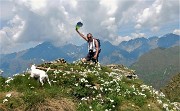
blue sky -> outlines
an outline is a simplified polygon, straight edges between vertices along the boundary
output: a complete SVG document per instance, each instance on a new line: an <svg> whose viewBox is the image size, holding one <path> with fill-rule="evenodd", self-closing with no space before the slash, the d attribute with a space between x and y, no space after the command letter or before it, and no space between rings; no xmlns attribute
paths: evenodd
<svg viewBox="0 0 180 111"><path fill-rule="evenodd" d="M61 46L68 43L72 43L78 45L85 43L85 41L81 38L78 35L75 31L75 27L76 23L80 21L84 24L80 31L85 34L91 32L95 37L105 41L108 41L117 46L121 42L140 37L161 36L165 34L170 33L180 34L179 21L180 20L179 15L180 10L179 7L179 0L0 0L0 53L8 53L20 51L34 46L45 41L50 41L57 46Z"/></svg>

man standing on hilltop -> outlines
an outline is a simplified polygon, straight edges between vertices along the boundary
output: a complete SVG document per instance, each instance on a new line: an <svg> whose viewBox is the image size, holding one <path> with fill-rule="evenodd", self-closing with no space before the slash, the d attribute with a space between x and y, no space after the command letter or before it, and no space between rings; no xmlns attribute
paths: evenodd
<svg viewBox="0 0 180 111"><path fill-rule="evenodd" d="M87 41L88 45L88 53L86 57L82 59L83 62L92 60L93 62L97 63L98 61L99 54L101 50L100 50L99 46L100 47L97 39L93 38L92 34L90 33L86 34L88 35L86 36L79 32L78 28L76 28L77 33L85 40Z"/></svg>

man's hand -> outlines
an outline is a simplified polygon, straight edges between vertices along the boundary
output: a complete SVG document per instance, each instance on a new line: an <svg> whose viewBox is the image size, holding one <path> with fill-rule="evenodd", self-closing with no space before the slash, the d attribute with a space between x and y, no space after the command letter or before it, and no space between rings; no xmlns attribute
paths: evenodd
<svg viewBox="0 0 180 111"><path fill-rule="evenodd" d="M94 55L93 59L97 59L97 55Z"/></svg>

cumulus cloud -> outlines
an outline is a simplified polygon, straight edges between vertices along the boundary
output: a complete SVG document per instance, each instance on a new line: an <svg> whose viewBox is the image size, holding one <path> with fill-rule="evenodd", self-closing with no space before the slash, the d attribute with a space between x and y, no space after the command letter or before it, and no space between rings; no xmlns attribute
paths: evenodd
<svg viewBox="0 0 180 111"><path fill-rule="evenodd" d="M133 39L136 38L146 37L147 36L143 33L133 33L131 34Z"/></svg>
<svg viewBox="0 0 180 111"><path fill-rule="evenodd" d="M145 33L132 33L128 36L119 36L116 38L115 39L112 43L115 45L119 45L119 43L121 43L123 41L127 41L137 38L147 37Z"/></svg>
<svg viewBox="0 0 180 111"><path fill-rule="evenodd" d="M161 28L162 24L167 24L169 22L180 20L178 19L179 17L179 1L177 0L155 0L151 5L146 8L145 8L137 14L136 21L135 29L136 27L136 29L140 29L145 27L150 27L150 30L153 32L157 32Z"/></svg>
<svg viewBox="0 0 180 111"><path fill-rule="evenodd" d="M178 16L178 0L172 1L172 2L161 0L151 0L147 2L142 0L94 0L90 1L82 0L69 0L71 1L63 0L8 0L4 1L0 1L1 7L1 14L0 19L3 24L0 30L0 35L1 53L7 53L12 52L13 48L19 50L30 47L33 43L33 45L46 41L50 41L56 45L60 46L67 43L80 44L84 42L78 35L75 31L75 26L77 22L82 21L84 25L80 30L83 34L90 32L96 37L103 40L107 40L114 44L118 44L122 41L147 35L144 33L138 33L142 28L147 27L152 31L158 31L162 23L173 19ZM131 29L128 34L122 36L120 34L124 28L126 26L127 30ZM169 10L172 8L174 10Z"/></svg>
<svg viewBox="0 0 180 111"><path fill-rule="evenodd" d="M180 35L180 29L175 29L173 32L173 34Z"/></svg>

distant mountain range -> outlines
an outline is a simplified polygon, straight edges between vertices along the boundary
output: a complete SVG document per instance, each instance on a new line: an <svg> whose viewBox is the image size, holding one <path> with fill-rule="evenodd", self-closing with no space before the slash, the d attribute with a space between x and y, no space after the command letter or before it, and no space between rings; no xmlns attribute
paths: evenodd
<svg viewBox="0 0 180 111"><path fill-rule="evenodd" d="M64 58L67 62L72 62L85 56L86 56L87 52L87 44L84 44L80 46L75 46L77 45L70 44L60 47L56 47L49 42L45 42L41 44L40 44L33 48L28 49L20 52L9 54L1 54L0 57L0 67L4 72L3 76L10 76L13 74L18 73L23 71L28 67L30 63L42 63L44 59L46 61L50 61L59 58ZM145 53L146 53L155 48L160 47L166 48L179 45L180 43L180 36L171 33L163 36L162 37L138 38L127 41L122 42L117 46L112 45L110 42L106 41L101 41L101 48L102 50L100 54L99 60L101 64L122 64L128 66L129 66L135 62L136 62L139 57Z"/></svg>
<svg viewBox="0 0 180 111"><path fill-rule="evenodd" d="M152 50L145 54L140 57L138 61L134 63L131 67L132 69L136 70L137 75L143 80L144 80L145 83L149 85L152 85L154 88L159 89L162 87L166 87L165 86L175 74L180 73L180 46L173 46L175 47L165 48L157 48Z"/></svg>

